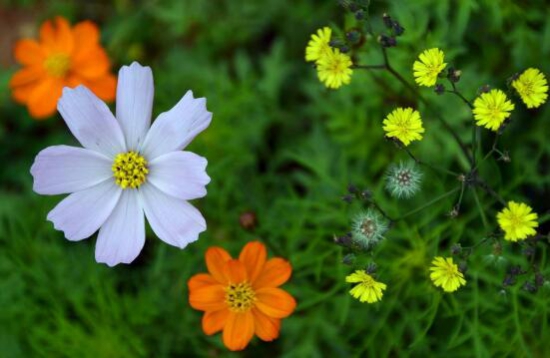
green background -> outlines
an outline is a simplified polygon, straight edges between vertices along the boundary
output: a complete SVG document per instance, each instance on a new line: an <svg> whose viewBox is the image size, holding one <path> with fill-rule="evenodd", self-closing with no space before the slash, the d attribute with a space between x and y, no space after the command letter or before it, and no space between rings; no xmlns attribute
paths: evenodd
<svg viewBox="0 0 550 358"><path fill-rule="evenodd" d="M280 339L267 344L255 338L242 356L331 357L361 356L550 357L549 290L545 287L533 294L520 289L527 276L503 293L500 285L510 263L527 265L519 245L506 244L500 266L486 263L492 247L482 245L468 260L467 285L454 294L443 294L428 280L428 267L434 255L449 255L450 244L474 245L496 228L495 214L502 207L480 191L478 204L468 190L460 217L453 220L446 215L457 199L453 196L397 224L375 251L379 280L389 285L382 301L374 305L362 304L350 297L344 278L354 269L341 263L343 250L332 242L333 235L346 233L361 204L341 201L349 182L372 190L383 208L396 217L458 186L456 179L425 170L423 189L413 200L395 201L383 189L383 175L389 164L408 158L383 136L381 121L396 105L423 108L389 73L355 70L351 85L332 92L318 82L314 67L304 62L304 50L311 33L328 24L337 33L359 25L336 1L299 0L179 1L1 1L1 16L16 24L3 34L3 62L0 78L0 357L107 357L230 356L219 336L205 337L200 324L201 313L188 306L186 281L194 274L205 271L204 252L211 245L223 246L235 256L246 242L257 239L267 244L271 256L285 257L293 264L293 278L284 286L298 301L297 311L283 322ZM31 120L25 108L13 103L7 84L18 66L9 59L10 45L4 40L35 32L42 21L59 14L68 17L73 24L86 18L100 24L102 41L113 62L113 71L135 60L152 67L155 79L154 116L172 107L188 89L208 100L208 109L215 114L211 125L188 149L208 158L211 180L206 197L193 203L204 213L209 229L183 252L162 242L149 230L145 248L134 264L109 268L94 261L95 236L79 243L68 242L45 218L61 197L43 197L33 193L29 170L35 155L49 144L76 144L59 115L42 122ZM446 54L446 61L463 71L459 88L470 99L484 83L504 89L508 77L531 66L550 74L550 11L543 1L372 1L371 10L375 31L382 31L381 13L387 12L407 29L396 47L389 50L391 64L412 83L411 63L425 48L440 47ZM547 232L550 175L549 104L530 112L516 100L513 122L501 139L502 147L511 151L511 164L488 160L481 173L506 200L526 200L541 216L542 232ZM461 173L468 168L455 143L434 118L425 115L425 139L410 146L419 157ZM471 137L471 111L454 96L436 96L429 88L420 90L468 142ZM369 37L359 58L364 65L381 63L377 40ZM256 213L256 229L246 231L238 222L244 212ZM539 246L536 258L548 278L547 244ZM482 140L485 152L493 139L484 129Z"/></svg>

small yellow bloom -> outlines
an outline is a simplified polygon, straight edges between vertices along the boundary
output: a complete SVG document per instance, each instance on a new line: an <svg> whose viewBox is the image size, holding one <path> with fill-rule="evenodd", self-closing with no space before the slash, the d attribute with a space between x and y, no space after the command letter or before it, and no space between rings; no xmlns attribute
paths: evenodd
<svg viewBox="0 0 550 358"><path fill-rule="evenodd" d="M352 64L351 58L347 54L341 53L339 49L329 48L328 53L320 58L317 62L317 68L319 80L325 84L329 88L336 89L345 84L349 84L351 80L351 76L354 72L351 68Z"/></svg>
<svg viewBox="0 0 550 358"><path fill-rule="evenodd" d="M419 56L419 60L415 61L413 65L413 68L415 80L420 86L424 86L431 87L435 85L439 74L444 70L447 64L444 61L444 52L437 48L433 48L424 51Z"/></svg>
<svg viewBox="0 0 550 358"><path fill-rule="evenodd" d="M540 70L533 68L529 68L522 73L517 79L512 82L512 85L528 108L537 108L547 101L548 93L548 83L544 75Z"/></svg>
<svg viewBox="0 0 550 358"><path fill-rule="evenodd" d="M317 30L317 34L313 34L306 48L306 55L305 57L306 61L311 62L317 61L321 58L327 55L331 48L329 44L331 39L331 35L332 31L329 27L324 27L324 28Z"/></svg>
<svg viewBox="0 0 550 358"><path fill-rule="evenodd" d="M381 300L383 295L383 291L387 288L386 284L379 282L375 281L372 276L368 274L363 270L357 270L351 274L346 277L346 282L351 283L358 283L349 291L352 296L357 299L361 302L373 303Z"/></svg>
<svg viewBox="0 0 550 358"><path fill-rule="evenodd" d="M458 266L454 264L452 258L435 257L430 268L431 273L430 278L433 282L435 286L440 287L446 292L452 292L456 291L459 287L466 284L463 273L459 271Z"/></svg>
<svg viewBox="0 0 550 358"><path fill-rule="evenodd" d="M517 203L513 201L510 201L507 207L497 214L497 219L500 227L505 233L505 240L516 242L527 238L536 234L536 229L538 226L538 215L532 211L532 208L523 203Z"/></svg>
<svg viewBox="0 0 550 358"><path fill-rule="evenodd" d="M397 108L386 117L383 122L383 128L386 133L387 137L391 137L396 138L406 146L408 146L413 140L422 140L422 134L425 130L422 125L422 121L419 112L410 108Z"/></svg>
<svg viewBox="0 0 550 358"><path fill-rule="evenodd" d="M481 94L474 102L474 107L473 111L474 117L478 126L484 127L493 131L497 131L505 120L511 115L511 111L515 108L514 104L510 101L502 90L494 89L489 92Z"/></svg>

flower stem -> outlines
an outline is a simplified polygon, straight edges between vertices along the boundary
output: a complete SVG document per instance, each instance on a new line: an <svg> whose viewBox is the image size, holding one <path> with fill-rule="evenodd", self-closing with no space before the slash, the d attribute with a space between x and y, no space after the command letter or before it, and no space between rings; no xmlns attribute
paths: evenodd
<svg viewBox="0 0 550 358"><path fill-rule="evenodd" d="M413 154L408 148L401 143L398 143L399 147L407 153L411 159L412 159L419 165L423 165L435 171L443 173L448 175L457 177L459 174L450 170L434 165L419 159L415 156Z"/></svg>
<svg viewBox="0 0 550 358"><path fill-rule="evenodd" d="M394 221L398 221L402 220L407 217L415 214L434 204L451 195L461 189L459 188L461 187L457 187L435 198L429 202L405 214L396 219Z"/></svg>

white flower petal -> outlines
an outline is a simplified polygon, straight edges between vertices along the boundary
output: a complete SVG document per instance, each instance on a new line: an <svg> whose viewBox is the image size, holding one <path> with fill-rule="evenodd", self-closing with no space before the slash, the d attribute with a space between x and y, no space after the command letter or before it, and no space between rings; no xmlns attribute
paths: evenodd
<svg viewBox="0 0 550 358"><path fill-rule="evenodd" d="M179 151L168 153L156 158L149 163L149 173L147 180L165 193L173 196L179 199L188 200L204 197L207 192L205 186L211 181L205 170L207 165L206 159L193 153Z"/></svg>
<svg viewBox="0 0 550 358"><path fill-rule="evenodd" d="M34 179L33 190L37 193L47 195L53 195L71 193L92 187L104 181L113 176L111 168L112 161L98 152L80 148L61 145L49 147L43 150L38 154L30 171Z"/></svg>
<svg viewBox="0 0 550 358"><path fill-rule="evenodd" d="M164 193L152 185L144 185L142 190L143 206L147 218L153 230L160 239L169 244L183 249L189 243L196 241L200 233L206 230L206 224L205 220L199 211L186 201L175 198Z"/></svg>
<svg viewBox="0 0 550 358"><path fill-rule="evenodd" d="M159 115L151 127L146 137L141 150L147 157L149 161L161 155L174 151L182 150L201 132L208 127L212 119L212 113L207 111L205 98L194 99L192 91L188 91L182 99L170 110Z"/></svg>
<svg viewBox="0 0 550 358"><path fill-rule="evenodd" d="M124 66L120 69L119 74L117 87L116 110L116 117L125 135L126 143L128 150L138 150L144 139L150 126L154 93L153 73L149 67L144 67L134 61L131 66Z"/></svg>
<svg viewBox="0 0 550 358"><path fill-rule="evenodd" d="M112 267L120 263L130 263L140 254L145 242L145 229L144 216L139 196L139 192L134 189L124 190L117 205L110 216L101 228L98 235L96 246L95 256L97 262L104 263Z"/></svg>
<svg viewBox="0 0 550 358"><path fill-rule="evenodd" d="M79 86L73 89L65 87L62 95L58 102L58 109L72 133L85 148L101 153L111 158L117 154L126 151L125 143L123 133L118 123L105 103L98 98L89 90L83 86Z"/></svg>
<svg viewBox="0 0 550 358"><path fill-rule="evenodd" d="M73 193L60 202L48 215L47 219L53 223L56 229L64 232L66 238L71 241L78 241L89 237L98 230L111 214L120 197L122 189L117 186L114 181L109 179L97 185L87 189Z"/></svg>

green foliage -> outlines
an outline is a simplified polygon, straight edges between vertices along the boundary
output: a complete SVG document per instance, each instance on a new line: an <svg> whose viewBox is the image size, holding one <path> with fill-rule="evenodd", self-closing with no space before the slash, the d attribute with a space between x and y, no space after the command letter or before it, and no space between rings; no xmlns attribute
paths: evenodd
<svg viewBox="0 0 550 358"><path fill-rule="evenodd" d="M201 314L188 306L186 281L194 274L205 271L204 252L211 245L223 246L235 255L246 242L258 238L267 244L271 255L286 257L293 264L293 277L285 287L298 301L297 313L283 321L280 339L268 344L255 339L243 355L296 357L355 356L549 357L549 290L544 288L533 295L521 289L521 281L504 295L499 292L508 265L525 262L518 246L505 247L506 266L490 264L483 259L493 251L488 246L475 252L468 263L467 285L454 294L443 294L428 281L428 266L434 254L447 255L451 243L476 244L495 228L495 215L500 206L481 191L479 200L467 195L459 218L452 220L445 215L456 202L454 194L394 227L376 250L379 280L389 285L382 302L371 306L352 299L343 278L352 270L341 263L343 251L332 242L333 235L348 232L352 217L363 208L355 202L349 205L340 200L350 182L369 189L391 216L398 216L460 185L454 178L427 171L421 192L408 201L396 201L385 192L383 177L388 165L408 158L383 136L381 121L397 104L423 108L389 74L356 70L350 85L331 92L320 84L311 65L304 62L304 49L311 33L323 25L352 28L357 22L333 1L175 1L120 1L94 3L55 1L44 3L29 0L6 2L8 11L28 11L36 17L36 23L60 13L74 22L89 18L101 26L102 40L116 68L135 60L152 67L156 81L154 115L170 109L188 88L208 99L208 109L214 113L213 125L196 139L189 149L209 159L208 172L212 178L207 197L195 203L205 215L209 230L184 252L162 243L150 231L144 251L132 265L109 268L94 262L95 237L78 243L68 242L45 218L60 198L41 197L33 192L29 169L37 152L50 144L76 144L59 115L42 122L32 121L25 109L11 101L7 83L16 66L0 70L0 162L0 355L8 357L50 356L63 357L230 356L219 336L207 337L201 330ZM533 65L549 75L550 33L549 11L543 2L421 0L417 1L370 1L373 25L381 27L381 14L387 12L407 29L396 47L388 50L394 67L412 82L412 62L421 51L434 45L442 48L451 64L463 71L460 87L470 99L484 83L503 88L511 75ZM549 220L550 148L547 143L549 104L534 112L519 107L501 142L511 151L510 165L491 160L482 173L508 199L527 199L544 222ZM467 163L438 121L425 116L425 139L416 145L415 154L450 170L463 171ZM465 141L470 137L471 113L455 98L422 90L423 95L439 108ZM259 226L251 232L239 227L239 216L247 211L256 212ZM359 59L366 64L381 62L374 38ZM491 147L490 138L481 138L485 152ZM547 251L540 251L540 262L547 263Z"/></svg>

